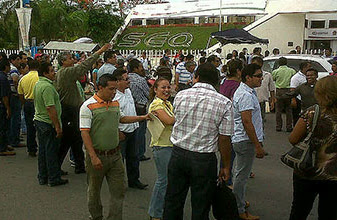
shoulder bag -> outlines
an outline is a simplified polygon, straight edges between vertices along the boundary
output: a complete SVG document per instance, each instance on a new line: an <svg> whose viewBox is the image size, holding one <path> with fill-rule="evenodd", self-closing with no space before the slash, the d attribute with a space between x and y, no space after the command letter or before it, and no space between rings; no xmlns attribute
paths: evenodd
<svg viewBox="0 0 337 220"><path fill-rule="evenodd" d="M292 168L297 171L305 173L311 171L315 170L316 160L316 151L310 147L310 145L312 134L316 126L320 113L319 105L315 104L315 110L312 127L307 136L304 140L293 146L293 148L285 154L281 156L281 161L286 165Z"/></svg>

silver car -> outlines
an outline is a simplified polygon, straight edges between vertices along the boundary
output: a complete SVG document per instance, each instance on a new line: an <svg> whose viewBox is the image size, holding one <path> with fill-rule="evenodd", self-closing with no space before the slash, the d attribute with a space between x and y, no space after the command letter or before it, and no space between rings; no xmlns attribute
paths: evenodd
<svg viewBox="0 0 337 220"><path fill-rule="evenodd" d="M313 68L315 68L318 72L318 78L321 78L328 75L331 71L331 67L332 67L331 63L326 59L322 57L317 55L297 54L289 54L285 55L271 56L264 58L264 63L262 69L270 73L279 67L279 63L278 61L280 57L284 57L287 58L288 62L287 61L287 66L299 71L299 67L302 62L310 62Z"/></svg>

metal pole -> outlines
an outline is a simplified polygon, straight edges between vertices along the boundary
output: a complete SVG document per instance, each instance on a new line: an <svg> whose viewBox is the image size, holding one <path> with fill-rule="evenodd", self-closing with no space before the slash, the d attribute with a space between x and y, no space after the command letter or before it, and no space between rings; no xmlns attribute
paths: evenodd
<svg viewBox="0 0 337 220"><path fill-rule="evenodd" d="M219 31L223 30L222 29L222 0L220 0L220 10L219 25Z"/></svg>

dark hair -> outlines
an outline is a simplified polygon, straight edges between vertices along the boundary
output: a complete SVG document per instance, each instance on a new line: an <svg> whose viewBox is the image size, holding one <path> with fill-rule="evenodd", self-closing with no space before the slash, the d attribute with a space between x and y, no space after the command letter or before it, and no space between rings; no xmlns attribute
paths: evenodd
<svg viewBox="0 0 337 220"><path fill-rule="evenodd" d="M201 51L200 54L202 56L206 56L207 54L205 51Z"/></svg>
<svg viewBox="0 0 337 220"><path fill-rule="evenodd" d="M9 57L9 61L11 61L17 59L18 56L19 58L19 55L15 54L11 54Z"/></svg>
<svg viewBox="0 0 337 220"><path fill-rule="evenodd" d="M216 62L214 61L218 58L219 59L216 55L212 55L207 58L207 62Z"/></svg>
<svg viewBox="0 0 337 220"><path fill-rule="evenodd" d="M18 70L19 68L19 70L23 70L27 65L26 63L20 63Z"/></svg>
<svg viewBox="0 0 337 220"><path fill-rule="evenodd" d="M186 60L192 61L194 58L195 57L191 54L189 54L186 56Z"/></svg>
<svg viewBox="0 0 337 220"><path fill-rule="evenodd" d="M217 68L212 64L210 62L206 62L205 64L200 65L197 69L195 73L195 78L199 77L199 82L207 83L212 85L213 87L217 87L219 83L219 72Z"/></svg>
<svg viewBox="0 0 337 220"><path fill-rule="evenodd" d="M3 57L0 59L5 59L3 58L7 59L7 56L5 52L0 52L0 56Z"/></svg>
<svg viewBox="0 0 337 220"><path fill-rule="evenodd" d="M282 57L280 58L279 59L279 66L286 65L287 65L287 58L283 57Z"/></svg>
<svg viewBox="0 0 337 220"><path fill-rule="evenodd" d="M50 62L42 61L39 66L38 71L38 75L40 76L44 76L45 72L46 73L48 74L49 72L49 67L52 66Z"/></svg>
<svg viewBox="0 0 337 220"><path fill-rule="evenodd" d="M114 56L115 54L116 56L116 51L110 50L109 50L105 52L103 57L105 62L110 58Z"/></svg>
<svg viewBox="0 0 337 220"><path fill-rule="evenodd" d="M332 48L326 48L326 50L329 50L327 51L332 52Z"/></svg>
<svg viewBox="0 0 337 220"><path fill-rule="evenodd" d="M38 70L40 65L39 61L35 60L31 59L33 60L29 60L28 62L29 70Z"/></svg>
<svg viewBox="0 0 337 220"><path fill-rule="evenodd" d="M228 60L232 59L233 55L232 53L228 53L226 57L227 61Z"/></svg>
<svg viewBox="0 0 337 220"><path fill-rule="evenodd" d="M115 69L112 75L116 77L117 80L121 80L123 78L122 75L123 75L128 72L124 69L122 68L118 68L116 69Z"/></svg>
<svg viewBox="0 0 337 220"><path fill-rule="evenodd" d="M335 61L333 61L332 64L333 66L333 64L337 66L337 60Z"/></svg>
<svg viewBox="0 0 337 220"><path fill-rule="evenodd" d="M132 59L129 63L130 71L133 72L134 70L134 69L138 68L141 63L138 59Z"/></svg>
<svg viewBox="0 0 337 220"><path fill-rule="evenodd" d="M160 61L160 65L163 66L167 65L167 60L163 58L161 58Z"/></svg>
<svg viewBox="0 0 337 220"><path fill-rule="evenodd" d="M300 63L299 67L301 71L302 70L308 66L309 64L310 66L310 62L306 61L301 63Z"/></svg>
<svg viewBox="0 0 337 220"><path fill-rule="evenodd" d="M246 82L246 77L248 76L252 77L255 73L257 70L262 69L260 68L262 67L257 64L249 64L247 65L243 68L241 77L242 81L242 82Z"/></svg>
<svg viewBox="0 0 337 220"><path fill-rule="evenodd" d="M102 86L104 88L107 86L109 81L117 81L117 79L114 75L110 74L104 74L99 78L98 82L98 86Z"/></svg>
<svg viewBox="0 0 337 220"><path fill-rule="evenodd" d="M245 62L246 62L246 58L244 52L240 52L239 55L239 59L241 59Z"/></svg>
<svg viewBox="0 0 337 220"><path fill-rule="evenodd" d="M261 68L263 64L263 59L261 57L257 56L256 56L252 58L251 63L253 63L257 62L257 64L261 64Z"/></svg>
<svg viewBox="0 0 337 220"><path fill-rule="evenodd" d="M20 59L22 59L22 56L27 56L27 54L22 51L20 51L19 54Z"/></svg>
<svg viewBox="0 0 337 220"><path fill-rule="evenodd" d="M241 70L240 71L243 69L243 65L241 60L237 59L232 59L234 60L231 60L227 63L228 71L227 77L232 77L236 76L237 72L237 70Z"/></svg>
<svg viewBox="0 0 337 220"><path fill-rule="evenodd" d="M254 54L260 51L262 49L259 47L255 47L253 50L253 52Z"/></svg>
<svg viewBox="0 0 337 220"><path fill-rule="evenodd" d="M168 81L170 84L170 82L167 78L161 77L160 77L153 83L155 84L151 87L150 92L150 101L154 101L153 100L155 96L155 93L154 88L158 88L158 84L162 81Z"/></svg>
<svg viewBox="0 0 337 220"><path fill-rule="evenodd" d="M280 52L278 48L274 48L272 52L273 54L278 53L279 55Z"/></svg>
<svg viewBox="0 0 337 220"><path fill-rule="evenodd" d="M6 69L6 67L10 67L10 63L8 59L4 58L0 60L0 71L5 71Z"/></svg>
<svg viewBox="0 0 337 220"><path fill-rule="evenodd" d="M200 65L201 64L205 63L207 59L205 58L207 57L201 57L199 60Z"/></svg>
<svg viewBox="0 0 337 220"><path fill-rule="evenodd" d="M166 49L164 50L165 54L171 50L168 49Z"/></svg>
<svg viewBox="0 0 337 220"><path fill-rule="evenodd" d="M160 78L164 78L168 80L170 82L171 82L173 75L172 77L172 72L170 68L166 66L159 66L156 70L156 72L154 74L155 78L157 76Z"/></svg>
<svg viewBox="0 0 337 220"><path fill-rule="evenodd" d="M316 76L318 76L318 72L317 69L313 68L309 68L307 71L307 72L311 71L314 72Z"/></svg>

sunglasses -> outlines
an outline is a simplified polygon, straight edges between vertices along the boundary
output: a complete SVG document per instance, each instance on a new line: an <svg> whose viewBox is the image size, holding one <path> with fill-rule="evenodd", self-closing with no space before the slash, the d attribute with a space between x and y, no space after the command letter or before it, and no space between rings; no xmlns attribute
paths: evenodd
<svg viewBox="0 0 337 220"><path fill-rule="evenodd" d="M255 75L251 75L254 77L261 78L263 77L263 74L259 74Z"/></svg>

